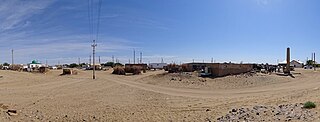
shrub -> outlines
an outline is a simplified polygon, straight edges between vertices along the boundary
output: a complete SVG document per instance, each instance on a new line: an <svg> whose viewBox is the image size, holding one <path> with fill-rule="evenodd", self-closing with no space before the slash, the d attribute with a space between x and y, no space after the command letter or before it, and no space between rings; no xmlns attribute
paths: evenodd
<svg viewBox="0 0 320 122"><path fill-rule="evenodd" d="M18 65L14 64L15 65L10 65L10 69L16 71L22 71L23 66L22 65Z"/></svg>
<svg viewBox="0 0 320 122"><path fill-rule="evenodd" d="M310 108L315 108L316 107L315 103L309 101L305 103L304 104L303 108L312 109Z"/></svg>
<svg viewBox="0 0 320 122"><path fill-rule="evenodd" d="M78 64L74 63L73 63L69 65L69 68L74 68L80 66Z"/></svg>
<svg viewBox="0 0 320 122"><path fill-rule="evenodd" d="M64 69L63 70L62 76L63 75L71 75L72 74L72 70L70 69L66 69L68 68Z"/></svg>
<svg viewBox="0 0 320 122"><path fill-rule="evenodd" d="M141 68L139 67L133 67L133 75L136 75L141 74Z"/></svg>
<svg viewBox="0 0 320 122"><path fill-rule="evenodd" d="M126 67L125 70L126 73L132 73L134 75L142 74L141 73L142 68L139 66L134 66L132 67Z"/></svg>
<svg viewBox="0 0 320 122"><path fill-rule="evenodd" d="M121 66L117 66L113 68L115 70L111 73L114 74L121 75L125 75L125 71L123 67Z"/></svg>
<svg viewBox="0 0 320 122"><path fill-rule="evenodd" d="M39 70L40 73L47 73L49 70L49 68L45 67L40 67Z"/></svg>

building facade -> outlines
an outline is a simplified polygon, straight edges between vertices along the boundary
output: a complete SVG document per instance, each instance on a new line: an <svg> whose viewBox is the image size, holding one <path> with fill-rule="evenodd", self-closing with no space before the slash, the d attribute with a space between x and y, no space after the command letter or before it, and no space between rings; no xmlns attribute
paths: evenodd
<svg viewBox="0 0 320 122"><path fill-rule="evenodd" d="M243 64L225 63L187 63L189 64L184 64L183 63L182 68L184 72L189 72L200 71L212 75L210 76L218 77L230 75L235 75L252 71L253 69L253 64Z"/></svg>

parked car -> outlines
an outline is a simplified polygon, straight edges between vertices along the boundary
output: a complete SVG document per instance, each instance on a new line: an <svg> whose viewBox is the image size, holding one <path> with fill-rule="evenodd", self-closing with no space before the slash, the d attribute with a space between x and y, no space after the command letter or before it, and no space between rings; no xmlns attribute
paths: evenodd
<svg viewBox="0 0 320 122"><path fill-rule="evenodd" d="M304 65L304 69L313 69L313 66L309 65L305 66Z"/></svg>

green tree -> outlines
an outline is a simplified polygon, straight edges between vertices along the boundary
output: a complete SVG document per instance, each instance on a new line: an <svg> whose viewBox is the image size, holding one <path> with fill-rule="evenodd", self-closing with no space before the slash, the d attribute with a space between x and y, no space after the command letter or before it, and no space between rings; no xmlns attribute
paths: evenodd
<svg viewBox="0 0 320 122"><path fill-rule="evenodd" d="M82 63L81 62L80 67L86 66L86 63Z"/></svg>
<svg viewBox="0 0 320 122"><path fill-rule="evenodd" d="M115 63L114 66L125 66L123 64L119 63Z"/></svg>
<svg viewBox="0 0 320 122"><path fill-rule="evenodd" d="M80 66L78 64L74 63L73 63L69 65L70 68L74 68Z"/></svg>
<svg viewBox="0 0 320 122"><path fill-rule="evenodd" d="M314 61L310 60L308 60L306 64L307 65L313 65L314 63Z"/></svg>
<svg viewBox="0 0 320 122"><path fill-rule="evenodd" d="M2 65L5 66L9 66L10 64L6 62Z"/></svg>
<svg viewBox="0 0 320 122"><path fill-rule="evenodd" d="M108 62L102 65L107 66L114 67L115 63L113 62Z"/></svg>

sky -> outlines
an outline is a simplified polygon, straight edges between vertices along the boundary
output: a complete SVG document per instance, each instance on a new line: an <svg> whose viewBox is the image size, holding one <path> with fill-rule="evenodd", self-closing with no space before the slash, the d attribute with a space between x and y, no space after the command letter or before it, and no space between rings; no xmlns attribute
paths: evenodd
<svg viewBox="0 0 320 122"><path fill-rule="evenodd" d="M311 57L311 52L319 53L320 49L317 43L320 38L320 1L316 0L194 0L102 0L98 38L93 38L97 35L91 31L91 25L97 25L98 17L98 0L92 0L93 14L88 13L88 0L0 0L0 63L7 62L11 63L11 50L14 49L14 63L26 64L33 60L46 61L50 64L65 63L78 63L78 58L83 62L89 62L89 57L92 53L92 40L97 39L96 56L101 56L101 62L112 61L112 55L122 63L133 62L133 50L136 50L136 59L141 51L143 55L143 62L161 62L162 57L166 63L173 63L202 62L210 62L213 57L214 62L273 63L284 60L286 55L286 48L290 46L292 59L304 61ZM93 21L89 20L90 15L94 17ZM98 26L93 26L95 31Z"/></svg>

